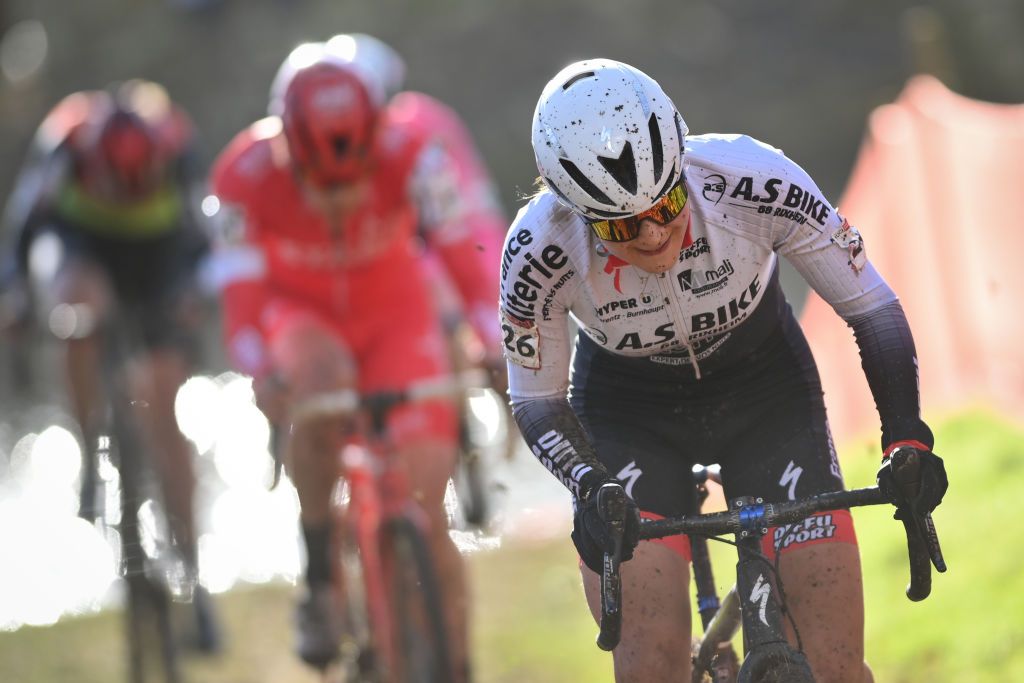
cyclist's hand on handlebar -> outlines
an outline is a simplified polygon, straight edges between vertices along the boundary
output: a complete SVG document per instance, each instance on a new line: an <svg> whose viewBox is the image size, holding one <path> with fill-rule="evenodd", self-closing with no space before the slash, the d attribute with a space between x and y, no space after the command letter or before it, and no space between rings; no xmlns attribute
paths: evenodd
<svg viewBox="0 0 1024 683"><path fill-rule="evenodd" d="M602 570L604 554L613 550L612 533L608 524L618 521L623 522L621 557L622 562L631 559L635 548L639 540L640 520L637 505L625 492L621 485L613 481L607 481L601 485L593 487L584 500L579 501L574 519L574 527L571 537L584 563L592 570L599 574ZM605 495L620 495L625 502L623 520L610 520L603 518L598 504L599 492L606 488L618 489L613 491L606 491Z"/></svg>
<svg viewBox="0 0 1024 683"><path fill-rule="evenodd" d="M877 486L897 508L896 517L902 519L902 512L909 511L915 515L923 515L932 511L940 504L948 486L948 480L942 459L920 444L910 444L898 443L888 448L877 474Z"/></svg>

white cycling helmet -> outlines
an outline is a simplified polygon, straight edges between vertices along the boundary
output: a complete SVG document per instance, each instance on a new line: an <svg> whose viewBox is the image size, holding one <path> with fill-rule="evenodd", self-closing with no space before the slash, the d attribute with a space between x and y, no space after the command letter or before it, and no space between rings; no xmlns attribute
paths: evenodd
<svg viewBox="0 0 1024 683"><path fill-rule="evenodd" d="M335 35L328 40L325 47L327 52L352 62L360 71L364 72L371 88L378 91L376 95L383 98L381 105L403 89L406 72L406 67L403 59L392 47L375 37L367 34L357 33Z"/></svg>
<svg viewBox="0 0 1024 683"><path fill-rule="evenodd" d="M591 219L619 218L638 214L652 207L680 178L682 145L688 128L673 103L656 81L634 67L609 59L591 59L572 64L560 71L545 87L536 106L533 120L532 141L537 167L548 188L571 209Z"/></svg>
<svg viewBox="0 0 1024 683"><path fill-rule="evenodd" d="M368 34L337 34L325 42L307 42L295 47L280 66L271 85L268 109L268 114L280 116L283 109L282 97L294 75L303 68L319 62L339 63L352 67L369 92L376 106L381 107L403 87L405 72L405 63L396 51L378 39Z"/></svg>

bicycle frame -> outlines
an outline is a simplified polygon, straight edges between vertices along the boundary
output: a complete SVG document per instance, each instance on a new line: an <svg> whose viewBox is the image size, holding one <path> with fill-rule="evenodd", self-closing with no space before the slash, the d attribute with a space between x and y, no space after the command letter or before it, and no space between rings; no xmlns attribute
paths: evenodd
<svg viewBox="0 0 1024 683"><path fill-rule="evenodd" d="M339 474L348 484L348 504L334 504L334 548L341 548L346 533L350 533L360 556L365 604L369 624L373 656L383 664L386 680L396 675L400 658L396 636L399 625L395 620L395 602L387 578L394 569L386 544L387 530L401 524L410 525L421 537L426 539L429 521L426 513L415 500L407 474L396 464L387 443L385 421L390 409L401 403L448 396L480 384L481 374L473 372L463 374L454 379L427 381L400 392L385 392L364 396L345 390L315 396L298 405L293 417L295 421L327 417L363 416L369 419L366 428L358 431L365 437L365 443L347 442L338 453ZM436 636L441 646L441 669L451 671L447 641L442 632ZM341 576L336 574L336 581L341 585ZM423 591L432 590L425 585Z"/></svg>
<svg viewBox="0 0 1024 683"><path fill-rule="evenodd" d="M362 445L348 444L339 453L339 462L343 476L348 485L349 499L346 506L334 506L335 528L339 534L346 528L350 530L360 553L366 602L375 650L379 652L389 667L396 659L393 636L396 626L393 622L392 597L385 580L387 558L383 557L381 545L383 527L397 519L409 520L423 535L427 534L428 518L411 497L411 486L405 474L390 464L390 456Z"/></svg>

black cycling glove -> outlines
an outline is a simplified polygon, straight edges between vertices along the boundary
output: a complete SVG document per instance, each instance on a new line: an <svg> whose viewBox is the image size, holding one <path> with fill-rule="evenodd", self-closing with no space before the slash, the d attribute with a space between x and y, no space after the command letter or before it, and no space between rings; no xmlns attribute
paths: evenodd
<svg viewBox="0 0 1024 683"><path fill-rule="evenodd" d="M577 508L574 518L574 526L571 537L581 558L588 568L599 574L602 570L604 554L612 551L612 538L608 523L617 520L607 520L602 517L598 504L599 494L603 489L618 489L606 491L603 495L621 496L625 503L624 507L623 532L621 547L621 561L627 561L633 557L633 552L639 540L640 517L637 505L625 492L619 483L609 480L590 490L584 499L577 501Z"/></svg>
<svg viewBox="0 0 1024 683"><path fill-rule="evenodd" d="M879 488L897 508L896 518L904 519L904 512L909 510L913 515L921 515L931 512L940 504L948 486L948 480L942 459L921 443L898 442L888 448L877 473L876 480Z"/></svg>

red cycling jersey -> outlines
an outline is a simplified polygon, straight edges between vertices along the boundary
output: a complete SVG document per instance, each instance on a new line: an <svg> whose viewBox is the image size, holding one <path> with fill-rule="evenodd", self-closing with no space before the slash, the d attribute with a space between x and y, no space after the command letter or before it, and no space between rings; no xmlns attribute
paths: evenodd
<svg viewBox="0 0 1024 683"><path fill-rule="evenodd" d="M297 304L331 324L353 350L360 363L361 386L382 385L386 373L392 381L411 380L426 369L394 367L416 361L392 356L389 361L366 362L376 346L389 336L413 336L411 327L424 331L436 326L436 317L424 274L424 243L440 257L462 297L467 316L490 349L499 349L492 311L497 297L496 276L504 219L493 200L488 179L457 116L436 100L418 93L400 93L381 111L368 174L361 182L361 199L333 235L324 216L309 204L293 172L278 117L261 120L237 136L214 163L212 188L220 203L221 239L209 273L224 292L225 329L230 356L238 368L256 377L270 369L267 349L281 317L276 314ZM432 354L445 356L444 345L430 343Z"/></svg>

